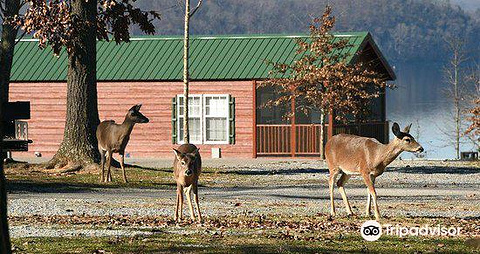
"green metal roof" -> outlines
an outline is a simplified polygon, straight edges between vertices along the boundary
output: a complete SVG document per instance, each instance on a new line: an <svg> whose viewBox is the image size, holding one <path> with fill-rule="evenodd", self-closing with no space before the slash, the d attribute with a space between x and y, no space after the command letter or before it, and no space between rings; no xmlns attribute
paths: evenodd
<svg viewBox="0 0 480 254"><path fill-rule="evenodd" d="M276 62L292 62L295 56L295 38L308 38L304 35L240 35L238 36L200 36L191 38L190 59L190 72L192 80L232 80L265 79L272 67L264 63L266 59ZM120 43L101 41L97 42L97 79L101 81L142 80L182 80L183 66L183 37L147 36L132 38L130 43ZM49 49L42 50L38 48L38 41L33 39L23 39L16 45L13 63L11 80L19 82L26 81L66 81L67 67L67 58L64 50L59 57L55 57ZM377 49L368 32L358 32L356 33L341 33L335 34L336 37L348 39L353 46L349 50L349 61L354 60L357 53L369 42ZM393 72L379 51L378 54L386 68L391 73L390 78L395 79Z"/></svg>

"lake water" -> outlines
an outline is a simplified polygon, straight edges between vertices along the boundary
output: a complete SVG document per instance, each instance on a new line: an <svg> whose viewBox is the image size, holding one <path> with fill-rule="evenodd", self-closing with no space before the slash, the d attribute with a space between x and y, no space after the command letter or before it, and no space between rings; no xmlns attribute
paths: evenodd
<svg viewBox="0 0 480 254"><path fill-rule="evenodd" d="M444 93L446 86L443 80L443 75L442 66L419 64L403 64L395 66L395 72L397 76L395 83L399 88L387 91L387 119L392 122L398 122L402 128L407 124L412 123L412 127L410 132L422 145L425 149L425 158L434 159L455 159L455 151L446 132L450 132L452 137L454 136L452 119L450 113L451 107ZM473 145L466 142L461 145L461 151L472 151ZM415 157L410 153L402 153L401 158L410 158Z"/></svg>

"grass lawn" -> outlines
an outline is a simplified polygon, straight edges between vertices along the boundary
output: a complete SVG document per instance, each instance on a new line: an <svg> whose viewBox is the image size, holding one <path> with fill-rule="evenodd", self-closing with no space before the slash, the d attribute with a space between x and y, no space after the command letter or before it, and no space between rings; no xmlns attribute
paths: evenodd
<svg viewBox="0 0 480 254"><path fill-rule="evenodd" d="M467 253L480 253L478 248L470 247L465 244L465 239L451 239L413 238L383 237L375 242L366 242L358 235L337 235L331 238L309 240L285 239L263 232L235 231L235 234L222 234L207 232L187 234L160 232L149 236L88 238L90 237L70 238L34 238L12 239L17 253L154 253L171 252L194 253L322 253L326 252L337 253L347 252L352 253Z"/></svg>
<svg viewBox="0 0 480 254"><path fill-rule="evenodd" d="M471 225L473 221L464 221L460 219L400 218L390 219L389 223L400 222L404 225L419 225L424 223L463 226L469 234L459 237L409 237L383 236L376 242L367 242L361 238L358 227L363 218L355 217L341 217L332 221L327 215L303 216L274 216L270 217L240 215L218 218L207 218L201 225L184 222L177 224L165 217L151 217L139 218L123 217L73 218L69 216L46 218L46 222L58 228L74 224L78 227L105 229L116 229L144 231L145 235L139 235L130 237L20 238L12 239L18 253L159 253L163 252L204 253L321 253L326 252L339 253L344 252L359 253L479 253L480 238L475 238L475 225ZM13 225L24 224L33 225L40 222L41 218L13 218Z"/></svg>
<svg viewBox="0 0 480 254"><path fill-rule="evenodd" d="M112 167L112 177L113 181L109 183L100 183L99 169L93 169L88 172L55 174L45 170L42 165L22 163L7 163L5 167L6 178L9 183L8 189L13 190L17 190L20 188L27 188L30 190L37 188L46 188L51 187L59 190L73 188L124 188L122 187L134 188L172 189L176 185L173 176L173 168L149 168L134 166L136 167L127 166L126 171L128 183L123 182L121 169ZM216 187L228 187L249 186L268 185L273 184L278 181L274 172L262 172L263 175L247 174L241 171L225 169L207 168L203 167L200 182L200 186ZM314 179L290 180L290 184L300 184L304 185L308 184L327 183L322 178Z"/></svg>
<svg viewBox="0 0 480 254"><path fill-rule="evenodd" d="M74 173L64 173L60 174L50 172L44 169L42 165L21 163L10 163L5 166L7 180L11 183L9 189L14 190L20 186L28 187L29 186L33 188L37 187L65 188L120 188L124 187L133 188L155 188L159 189L166 188L172 188L170 186L176 186L174 181L172 168L161 168L161 169L137 167L126 167L128 183L124 183L121 174L121 169L112 167L112 175L113 181L109 183L100 183L100 179L99 170L93 169L88 172ZM215 169L203 168L202 175L202 183L208 185L215 185L216 176L222 173Z"/></svg>

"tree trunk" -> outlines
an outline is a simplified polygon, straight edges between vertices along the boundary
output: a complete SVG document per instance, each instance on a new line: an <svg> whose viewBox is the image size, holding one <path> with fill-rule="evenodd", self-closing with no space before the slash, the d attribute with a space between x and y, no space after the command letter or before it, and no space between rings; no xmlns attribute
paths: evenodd
<svg viewBox="0 0 480 254"><path fill-rule="evenodd" d="M460 128L461 122L459 99L460 101L458 87L459 79L458 75L459 67L458 55L459 54L455 53L454 82L454 100L455 114L454 118L456 127L455 132L455 142L456 160L460 159L460 138L461 132Z"/></svg>
<svg viewBox="0 0 480 254"><path fill-rule="evenodd" d="M1 81L2 96L0 99L4 102L8 102L9 90L9 83L14 52L15 42L17 31L12 25L4 24L2 26L1 53L0 67L1 75L0 73ZM5 10L4 14L5 18L11 17L12 18L19 13L20 4L20 0L5 0Z"/></svg>
<svg viewBox="0 0 480 254"><path fill-rule="evenodd" d="M3 153L2 153L0 165L0 238L1 236L0 243L0 253L11 253L11 246L10 242L7 215L7 200L6 181L4 172L3 161ZM3 112L0 112L0 116L3 116ZM3 143L0 147L3 148ZM3 135L3 131L1 134Z"/></svg>
<svg viewBox="0 0 480 254"><path fill-rule="evenodd" d="M188 119L189 113L188 115L189 87L189 29L190 7L190 0L185 0L185 14L184 37L184 53L183 57L184 69L183 75L184 89L184 115L183 120L184 118L183 127L184 132L183 135L184 139L184 143L188 144L190 139L189 138L189 123Z"/></svg>
<svg viewBox="0 0 480 254"><path fill-rule="evenodd" d="M79 164L84 165L99 161L99 154L97 146L96 131L99 121L97 99L96 70L96 17L97 11L96 7L97 1L72 0L71 4L72 10L72 16L78 16L82 23L84 29L79 32L79 36L73 40L74 49L68 53L67 96L66 123L65 121L64 137L59 149L49 165L65 166L67 163L75 165Z"/></svg>
<svg viewBox="0 0 480 254"><path fill-rule="evenodd" d="M4 131L3 120L3 104L8 102L9 84L11 70L17 31L12 25L2 24L2 36L0 48L0 126L0 253L11 253L11 247L7 216L7 201L6 180L4 170L3 136ZM5 0L5 10L2 15L6 18L13 17L18 14L20 6L20 0Z"/></svg>

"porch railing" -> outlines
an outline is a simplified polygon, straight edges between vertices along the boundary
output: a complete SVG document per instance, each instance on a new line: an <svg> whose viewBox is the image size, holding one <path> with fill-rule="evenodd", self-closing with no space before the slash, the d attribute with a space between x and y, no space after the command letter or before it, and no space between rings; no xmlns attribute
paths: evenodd
<svg viewBox="0 0 480 254"><path fill-rule="evenodd" d="M257 155L287 155L291 154L291 125L257 125Z"/></svg>
<svg viewBox="0 0 480 254"><path fill-rule="evenodd" d="M321 147L320 146L320 131L321 125L317 124L256 124L256 154L259 156L320 156ZM388 142L388 122L375 122L375 123L335 125L333 129L333 134L346 133L376 138L381 142ZM328 124L324 125L324 141L327 142L328 135L327 134ZM292 133L292 129L295 129L295 133Z"/></svg>

